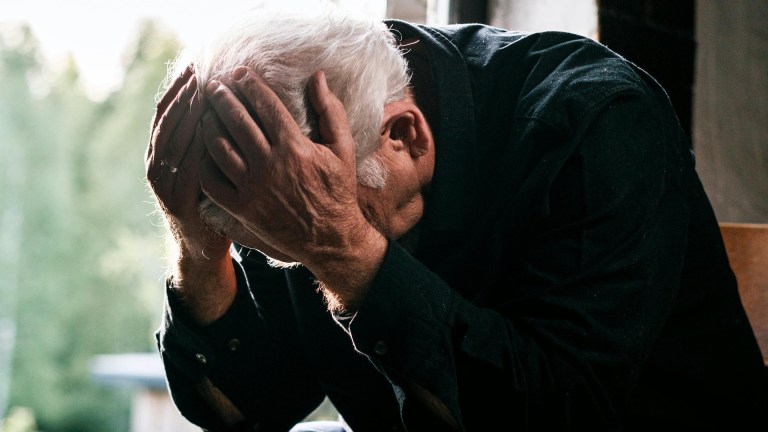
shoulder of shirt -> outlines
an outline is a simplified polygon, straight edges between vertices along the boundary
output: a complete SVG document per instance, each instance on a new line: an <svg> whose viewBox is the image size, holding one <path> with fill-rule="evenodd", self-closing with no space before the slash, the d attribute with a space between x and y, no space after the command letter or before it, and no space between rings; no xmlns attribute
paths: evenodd
<svg viewBox="0 0 768 432"><path fill-rule="evenodd" d="M460 48L468 69L476 74L477 79L492 82L499 80L517 80L508 86L516 91L506 102L514 101L513 117L539 120L559 129L570 130L597 109L622 94L648 94L659 90L657 83L635 65L599 42L584 36L564 32L550 31L532 33L508 32L494 27L458 28L457 34L470 30L474 35L465 40L466 36L456 36L451 40L463 44Z"/></svg>

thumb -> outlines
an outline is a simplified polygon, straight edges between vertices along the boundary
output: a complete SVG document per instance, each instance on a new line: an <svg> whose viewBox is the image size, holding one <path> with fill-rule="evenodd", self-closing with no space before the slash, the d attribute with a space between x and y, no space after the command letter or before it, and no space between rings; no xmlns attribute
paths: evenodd
<svg viewBox="0 0 768 432"><path fill-rule="evenodd" d="M343 161L349 164L355 164L355 144L353 140L344 108L342 103L331 91L328 87L324 72L320 70L313 74L310 80L310 90L309 95L310 101L318 117L318 124L321 140L333 153Z"/></svg>

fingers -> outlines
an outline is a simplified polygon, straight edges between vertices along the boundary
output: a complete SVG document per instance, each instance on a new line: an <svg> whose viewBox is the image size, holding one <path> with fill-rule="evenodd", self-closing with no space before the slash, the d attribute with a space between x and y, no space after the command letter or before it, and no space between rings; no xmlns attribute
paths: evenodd
<svg viewBox="0 0 768 432"><path fill-rule="evenodd" d="M288 110L283 103L262 78L246 67L241 66L235 69L232 75L236 87L256 114L271 145L295 145L305 142L303 134Z"/></svg>
<svg viewBox="0 0 768 432"><path fill-rule="evenodd" d="M147 171L149 175L165 166L177 167L184 156L204 107L202 99L196 97L197 85L196 77L192 76L175 96L157 122L156 126L153 130L146 156Z"/></svg>
<svg viewBox="0 0 768 432"><path fill-rule="evenodd" d="M317 71L311 78L309 96L312 105L318 116L318 123L321 139L343 162L355 164L355 144L350 131L344 108L340 100L330 91L323 71Z"/></svg>
<svg viewBox="0 0 768 432"><path fill-rule="evenodd" d="M156 107L155 113L152 124L152 130L156 127L161 115L164 114L169 104L178 93L179 91L193 75L192 65L189 65L174 81L166 90Z"/></svg>
<svg viewBox="0 0 768 432"><path fill-rule="evenodd" d="M156 106L155 113L152 124L152 128L156 127L160 117L166 110L170 103L182 87L187 83L190 78L194 75L192 65L189 65L174 81L166 90Z"/></svg>
<svg viewBox="0 0 768 432"><path fill-rule="evenodd" d="M243 180L250 170L254 170L268 160L274 148L296 148L312 144L303 134L283 103L259 76L246 67L238 67L232 75L233 80L226 85L218 81L211 81L206 87L206 96L215 112L203 116L203 126L206 146L212 158L226 179L236 187L243 186ZM320 134L324 144L348 166L355 166L355 144L350 132L344 108L341 102L329 89L323 71L317 71L310 80L310 100L318 115ZM242 95L243 101L237 95Z"/></svg>
<svg viewBox="0 0 768 432"><path fill-rule="evenodd" d="M196 78L193 76L188 85L189 89L185 90L185 95L191 92L189 101L182 107L181 102L178 109L182 110L183 114L166 145L164 152L160 154L163 160L171 166L176 167L180 167L188 151L197 127L205 110L204 99L198 97Z"/></svg>
<svg viewBox="0 0 768 432"><path fill-rule="evenodd" d="M231 208L231 204L237 201L238 194L236 189L219 167L210 154L207 154L203 159L200 166L200 186L203 193L204 193L218 205L225 209Z"/></svg>
<svg viewBox="0 0 768 432"><path fill-rule="evenodd" d="M206 145L216 144L208 150L215 154L215 159L218 163L222 161L229 164L231 169L246 169L267 157L271 151L270 143L260 127L251 116L248 110L229 87L218 81L211 81L206 88L206 95L224 128L233 141L223 142L210 135L211 140L206 139ZM226 136L223 129L218 129L216 133L220 136ZM239 161L233 159L228 162L225 160L236 156L241 160ZM210 115L206 124L212 123ZM230 174L237 174L235 171Z"/></svg>
<svg viewBox="0 0 768 432"><path fill-rule="evenodd" d="M224 126L214 112L207 111L202 119L202 128L205 145L213 160L219 168L222 174L235 186L240 184L248 169L247 165L237 147L232 142Z"/></svg>
<svg viewBox="0 0 768 432"><path fill-rule="evenodd" d="M162 113L153 122L153 128L146 156L146 171L147 179L159 201L167 213L183 218L190 215L197 216L194 212L200 190L198 178L199 164L205 151L205 147L199 125L201 117L205 109L205 100L197 95L197 80L189 67L172 85L158 104L158 113Z"/></svg>
<svg viewBox="0 0 768 432"><path fill-rule="evenodd" d="M196 200L199 190L198 184L199 180L200 163L205 155L206 151L201 125L199 121L194 128L194 131L189 148L184 157L180 162L178 171L175 175L175 179L173 193L181 201Z"/></svg>

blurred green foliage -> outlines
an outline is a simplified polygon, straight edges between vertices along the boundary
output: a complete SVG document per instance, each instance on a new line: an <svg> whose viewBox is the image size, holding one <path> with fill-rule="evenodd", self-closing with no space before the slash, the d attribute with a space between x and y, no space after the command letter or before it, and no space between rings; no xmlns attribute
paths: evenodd
<svg viewBox="0 0 768 432"><path fill-rule="evenodd" d="M0 417L7 407L27 407L33 412L38 429L50 432L129 431L129 389L102 388L89 377L89 363L95 354L155 351L153 333L159 323L162 305L163 230L144 182L143 157L156 94L166 72L166 63L175 56L179 42L151 22L145 22L125 56L125 84L103 101L92 101L85 96L74 61L51 79L51 69L41 57L35 37L26 26L3 27L0 32L0 323L5 323L5 358L0 352Z"/></svg>

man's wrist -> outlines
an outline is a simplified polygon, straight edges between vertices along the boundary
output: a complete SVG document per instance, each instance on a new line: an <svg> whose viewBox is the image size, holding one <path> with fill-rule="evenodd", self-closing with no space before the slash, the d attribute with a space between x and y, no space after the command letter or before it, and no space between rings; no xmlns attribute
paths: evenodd
<svg viewBox="0 0 768 432"><path fill-rule="evenodd" d="M234 300L237 290L237 283L234 266L229 255L216 260L180 259L170 279L169 288L174 291L186 315L197 324L202 326L210 324L225 314Z"/></svg>
<svg viewBox="0 0 768 432"><path fill-rule="evenodd" d="M366 222L364 228L358 231L346 248L341 248L337 253L321 262L307 265L317 279L328 301L329 309L337 313L347 313L354 312L360 306L376 276L386 253L388 243L386 238L377 230Z"/></svg>

